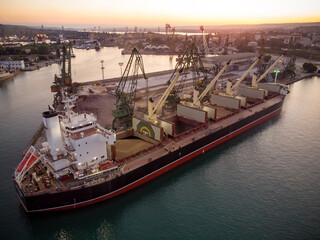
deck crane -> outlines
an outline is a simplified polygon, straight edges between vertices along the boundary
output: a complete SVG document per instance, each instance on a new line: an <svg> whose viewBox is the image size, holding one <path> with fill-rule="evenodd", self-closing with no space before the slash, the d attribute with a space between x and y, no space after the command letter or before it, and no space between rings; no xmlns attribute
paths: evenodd
<svg viewBox="0 0 320 240"><path fill-rule="evenodd" d="M255 61L244 74L240 77L236 83L232 86L232 82L230 81L227 82L226 93L226 94L231 96L234 95L234 91L240 84L250 72L256 65L260 60L262 57L262 55L258 57Z"/></svg>
<svg viewBox="0 0 320 240"><path fill-rule="evenodd" d="M137 83L139 67L143 75L144 79L148 80L147 79L144 69L142 57L135 47L134 48L121 78L117 88L115 92L116 94L116 109L111 111L114 118L112 126L113 130L122 129L126 129L132 126L132 118L134 111ZM131 77L129 77L130 70L133 64L133 73Z"/></svg>
<svg viewBox="0 0 320 240"><path fill-rule="evenodd" d="M169 85L165 92L162 96L155 107L154 102L152 98L149 99L148 104L148 120L154 122L152 123L157 123L157 115L164 105L169 95L183 71L181 68Z"/></svg>
<svg viewBox="0 0 320 240"><path fill-rule="evenodd" d="M208 55L209 53L209 51L206 39L205 38L204 32L204 28L201 24L200 29L202 33L203 40L203 44L205 55Z"/></svg>
<svg viewBox="0 0 320 240"><path fill-rule="evenodd" d="M207 86L204 90L199 97L199 91L195 89L194 90L193 103L193 107L199 107L201 102L210 90L215 84L220 77L224 72L229 65L231 61L230 59L225 65L215 77Z"/></svg>
<svg viewBox="0 0 320 240"><path fill-rule="evenodd" d="M274 68L285 55L285 53L283 54L276 59L276 61L263 73L257 80L257 76L254 74L253 73L252 82L252 87L257 88L258 88L258 83L265 78L268 73Z"/></svg>

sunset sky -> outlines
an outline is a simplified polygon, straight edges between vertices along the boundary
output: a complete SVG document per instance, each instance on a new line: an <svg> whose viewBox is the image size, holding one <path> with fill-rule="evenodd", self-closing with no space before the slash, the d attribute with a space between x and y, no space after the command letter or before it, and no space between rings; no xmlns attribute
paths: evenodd
<svg viewBox="0 0 320 240"><path fill-rule="evenodd" d="M196 0L192 1L184 0L112 0L29 0L0 0L0 23L5 24L38 25L62 26L96 26L107 27L126 26L130 27L134 26L155 27L159 26L163 27L165 23L169 23L173 26L208 25L243 24L282 23L313 22L320 22L320 0L267 0L263 1L255 0L229 0L225 1L207 0Z"/></svg>

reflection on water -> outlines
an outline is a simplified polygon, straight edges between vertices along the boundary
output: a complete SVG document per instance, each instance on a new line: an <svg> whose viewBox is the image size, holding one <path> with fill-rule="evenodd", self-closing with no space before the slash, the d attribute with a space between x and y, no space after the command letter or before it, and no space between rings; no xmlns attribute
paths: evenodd
<svg viewBox="0 0 320 240"><path fill-rule="evenodd" d="M70 240L74 239L70 233L64 229L61 229L56 233L54 238L58 240Z"/></svg>
<svg viewBox="0 0 320 240"><path fill-rule="evenodd" d="M99 240L104 240L109 239L113 236L113 232L112 225L105 220L104 219L98 228L96 232L97 237L95 237Z"/></svg>

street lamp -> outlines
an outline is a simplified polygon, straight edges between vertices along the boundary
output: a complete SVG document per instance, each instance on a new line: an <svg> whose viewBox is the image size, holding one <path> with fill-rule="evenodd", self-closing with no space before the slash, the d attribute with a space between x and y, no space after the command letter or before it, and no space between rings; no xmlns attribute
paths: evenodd
<svg viewBox="0 0 320 240"><path fill-rule="evenodd" d="M121 75L122 77L122 70L123 62L120 62L119 65L120 67Z"/></svg>
<svg viewBox="0 0 320 240"><path fill-rule="evenodd" d="M275 74L275 78L274 83L276 83L278 73L280 73L280 71L279 70L275 70L274 72Z"/></svg>
<svg viewBox="0 0 320 240"><path fill-rule="evenodd" d="M103 81L104 79L104 69L105 69L103 65L104 61L104 60L99 61L101 62L102 78Z"/></svg>

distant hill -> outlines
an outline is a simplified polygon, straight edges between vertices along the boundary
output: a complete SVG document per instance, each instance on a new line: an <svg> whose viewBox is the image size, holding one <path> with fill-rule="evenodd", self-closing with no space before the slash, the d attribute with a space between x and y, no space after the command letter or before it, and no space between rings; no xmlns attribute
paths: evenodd
<svg viewBox="0 0 320 240"><path fill-rule="evenodd" d="M19 37L23 36L30 37L34 37L34 36L39 33L43 33L50 37L51 38L59 36L57 35L62 33L67 37L72 38L81 36L85 38L87 34L83 33L80 33L76 30L63 29L65 30L63 32L61 28L55 27L46 27L43 29L39 26L32 26L14 25L10 25L0 24L0 37L17 35Z"/></svg>
<svg viewBox="0 0 320 240"><path fill-rule="evenodd" d="M256 24L248 25L244 24L234 25L204 25L206 32L210 32L226 30L260 30L283 29L288 30L296 28L309 28L313 27L320 28L320 22L314 22L310 23L290 23L268 24ZM38 26L8 25L0 24L0 37L7 36L17 35L18 36L33 36L38 33L42 33L43 32L49 36L56 35L62 32L61 27L49 26L51 27L45 26L43 31L40 25ZM200 33L200 26L174 26L177 32L181 32ZM73 35L80 30L84 29L79 27L80 28L65 28L63 32L66 35ZM110 28L106 27L100 29L103 31L108 31L113 32L116 28L116 31L124 31L127 29L124 27L116 27ZM150 27L138 26L138 29L147 29L156 32L158 31L158 27ZM161 27L161 31L164 31L164 27Z"/></svg>
<svg viewBox="0 0 320 240"><path fill-rule="evenodd" d="M320 27L320 22L314 22L310 23L289 23L269 24L249 24L229 25L204 25L205 30L235 30L240 29L238 30L245 29L258 29L262 30L273 29L292 29L300 27ZM184 30L191 31L195 31L200 32L200 30L198 26L178 26L177 25L176 30L180 31Z"/></svg>

